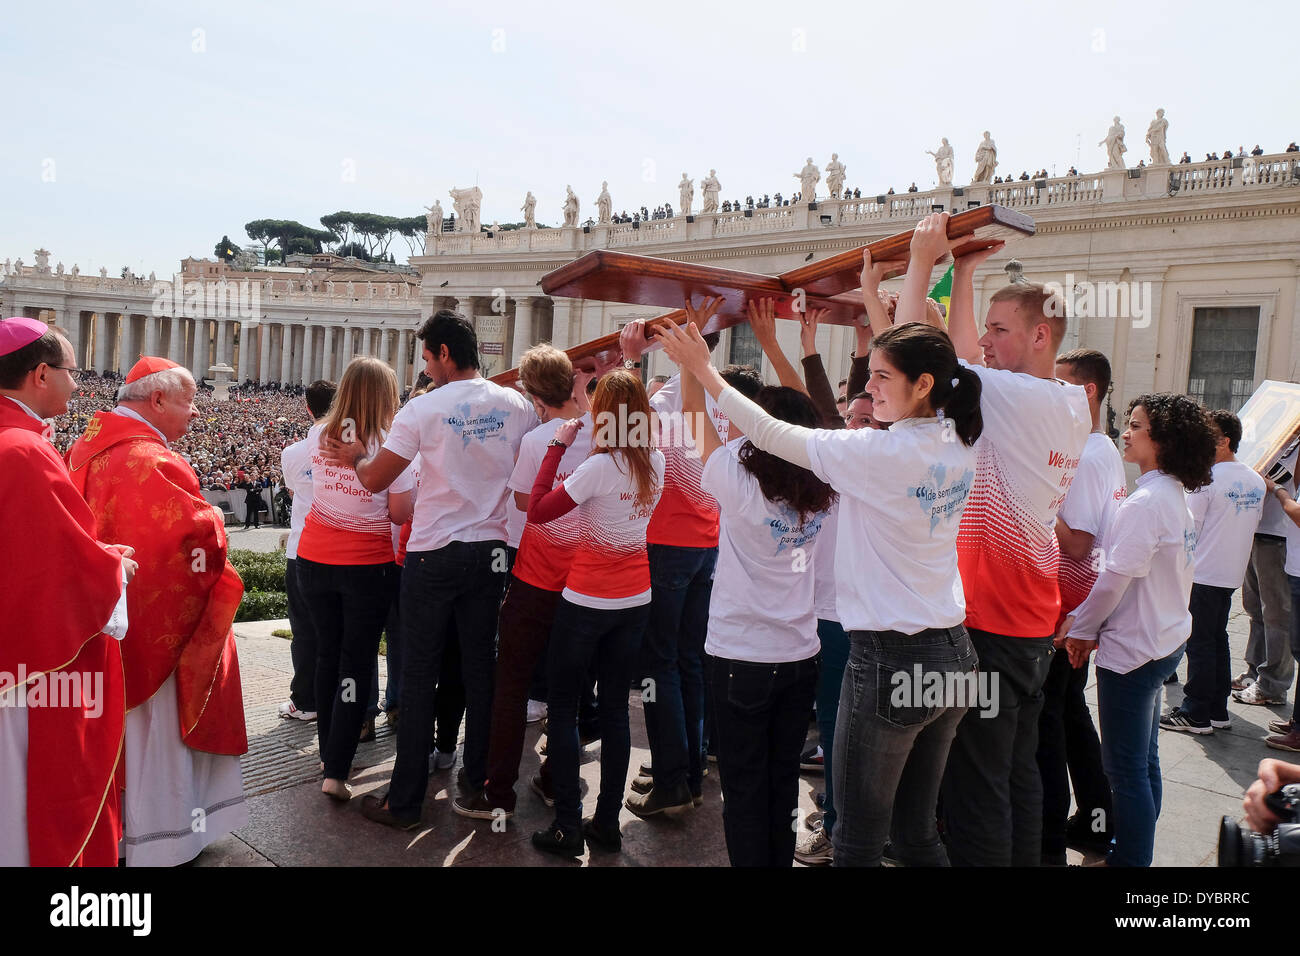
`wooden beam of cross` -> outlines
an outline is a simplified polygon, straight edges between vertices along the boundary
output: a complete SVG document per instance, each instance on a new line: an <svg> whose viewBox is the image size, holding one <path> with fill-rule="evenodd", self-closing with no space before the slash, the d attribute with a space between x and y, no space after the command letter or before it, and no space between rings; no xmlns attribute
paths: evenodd
<svg viewBox="0 0 1300 956"><path fill-rule="evenodd" d="M551 296L669 307L697 298L720 297L724 303L701 332L718 331L748 321L747 303L770 297L775 301L775 316L793 320L795 303L809 309L827 309L825 323L849 326L861 325L865 314L859 290L864 251L870 249L873 261L895 263L887 278L905 273L913 230L908 230L775 276L710 267L660 258L604 250L591 252L541 278L542 291ZM948 222L949 240L969 239L952 249L957 257L990 247L998 241L1034 233L1034 221L1027 215L999 205L986 205L953 215ZM566 350L575 367L590 367L620 347L617 331ZM649 334L654 326L669 322L681 325L686 319L685 309L678 309L647 321L647 350L658 346L658 338ZM517 368L494 375L491 381L511 386L518 378Z"/></svg>

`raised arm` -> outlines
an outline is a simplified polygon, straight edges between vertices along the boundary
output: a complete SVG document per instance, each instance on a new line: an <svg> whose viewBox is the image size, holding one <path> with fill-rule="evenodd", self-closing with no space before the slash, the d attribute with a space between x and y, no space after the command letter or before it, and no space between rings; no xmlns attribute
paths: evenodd
<svg viewBox="0 0 1300 956"><path fill-rule="evenodd" d="M821 356L817 351L815 339L817 326L828 310L816 309L809 313L798 313L801 325L801 345L803 353L802 363L808 394L816 407L825 428L842 428L846 425L837 408L835 392L827 375Z"/></svg>
<svg viewBox="0 0 1300 956"><path fill-rule="evenodd" d="M1005 243L1000 242L990 248L959 257L955 260L952 289L948 318L948 333L958 357L973 365L983 365L983 354L979 344L979 334L974 311L974 273L978 266L1003 247Z"/></svg>
<svg viewBox="0 0 1300 956"><path fill-rule="evenodd" d="M781 385L807 393L805 386L797 371L781 349L776 334L774 308L774 300L768 296L758 302L748 301L747 306L751 327L764 354L772 365Z"/></svg>
<svg viewBox="0 0 1300 956"><path fill-rule="evenodd" d="M865 249L863 267L860 277L864 308L867 314L870 332L865 337L867 342L872 335L881 334L889 328L892 324L880 292L880 284L887 273L897 268L899 263L892 261L874 262L869 249ZM865 356L864 337L859 331L857 355Z"/></svg>

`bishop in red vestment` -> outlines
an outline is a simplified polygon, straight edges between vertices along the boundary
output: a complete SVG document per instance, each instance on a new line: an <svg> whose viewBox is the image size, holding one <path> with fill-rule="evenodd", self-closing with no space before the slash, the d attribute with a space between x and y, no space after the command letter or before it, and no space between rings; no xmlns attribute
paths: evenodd
<svg viewBox="0 0 1300 956"><path fill-rule="evenodd" d="M101 535L134 546L141 570L128 593L129 630L123 644L127 717L126 726L125 852L127 865L176 865L192 859L210 842L248 821L238 757L248 750L235 640L231 626L243 593L243 583L227 559L228 543L221 514L203 498L195 473L168 445L182 436L198 413L193 404L196 386L189 372L162 358L142 358L127 376L113 411L98 411L66 456L72 479L96 517Z"/></svg>
<svg viewBox="0 0 1300 956"><path fill-rule="evenodd" d="M119 640L125 632L123 588L135 566L127 549L98 543L94 517L72 484L43 420L65 413L76 384L75 350L63 335L32 319L0 320L0 551L5 557L0 598L0 866L116 866L121 832L119 789L124 728L124 690Z"/></svg>

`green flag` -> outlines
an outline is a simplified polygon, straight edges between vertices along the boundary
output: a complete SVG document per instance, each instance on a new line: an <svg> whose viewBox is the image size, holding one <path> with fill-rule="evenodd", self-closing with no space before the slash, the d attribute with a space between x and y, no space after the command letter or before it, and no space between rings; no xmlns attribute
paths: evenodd
<svg viewBox="0 0 1300 956"><path fill-rule="evenodd" d="M951 264L945 273L929 292L928 297L938 302L944 306L946 312L949 307L951 295L953 276L953 267Z"/></svg>

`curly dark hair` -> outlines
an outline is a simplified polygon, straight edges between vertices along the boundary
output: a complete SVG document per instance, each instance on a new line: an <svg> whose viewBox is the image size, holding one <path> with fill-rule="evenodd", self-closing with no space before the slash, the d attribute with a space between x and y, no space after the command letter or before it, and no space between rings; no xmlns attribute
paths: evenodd
<svg viewBox="0 0 1300 956"><path fill-rule="evenodd" d="M1156 393L1137 396L1128 406L1129 417L1135 407L1141 406L1148 417L1150 437L1157 447L1157 467L1177 479L1190 492L1210 484L1217 443L1217 435L1211 418L1203 407L1188 397L1171 393Z"/></svg>
<svg viewBox="0 0 1300 956"><path fill-rule="evenodd" d="M764 497L773 502L783 502L797 512L801 523L806 521L812 514L828 510L838 497L837 492L810 471L758 448L746 440L739 449L738 460L757 480ZM789 423L810 428L820 427L820 416L810 398L802 392L784 386L763 386L754 401L773 417Z"/></svg>

